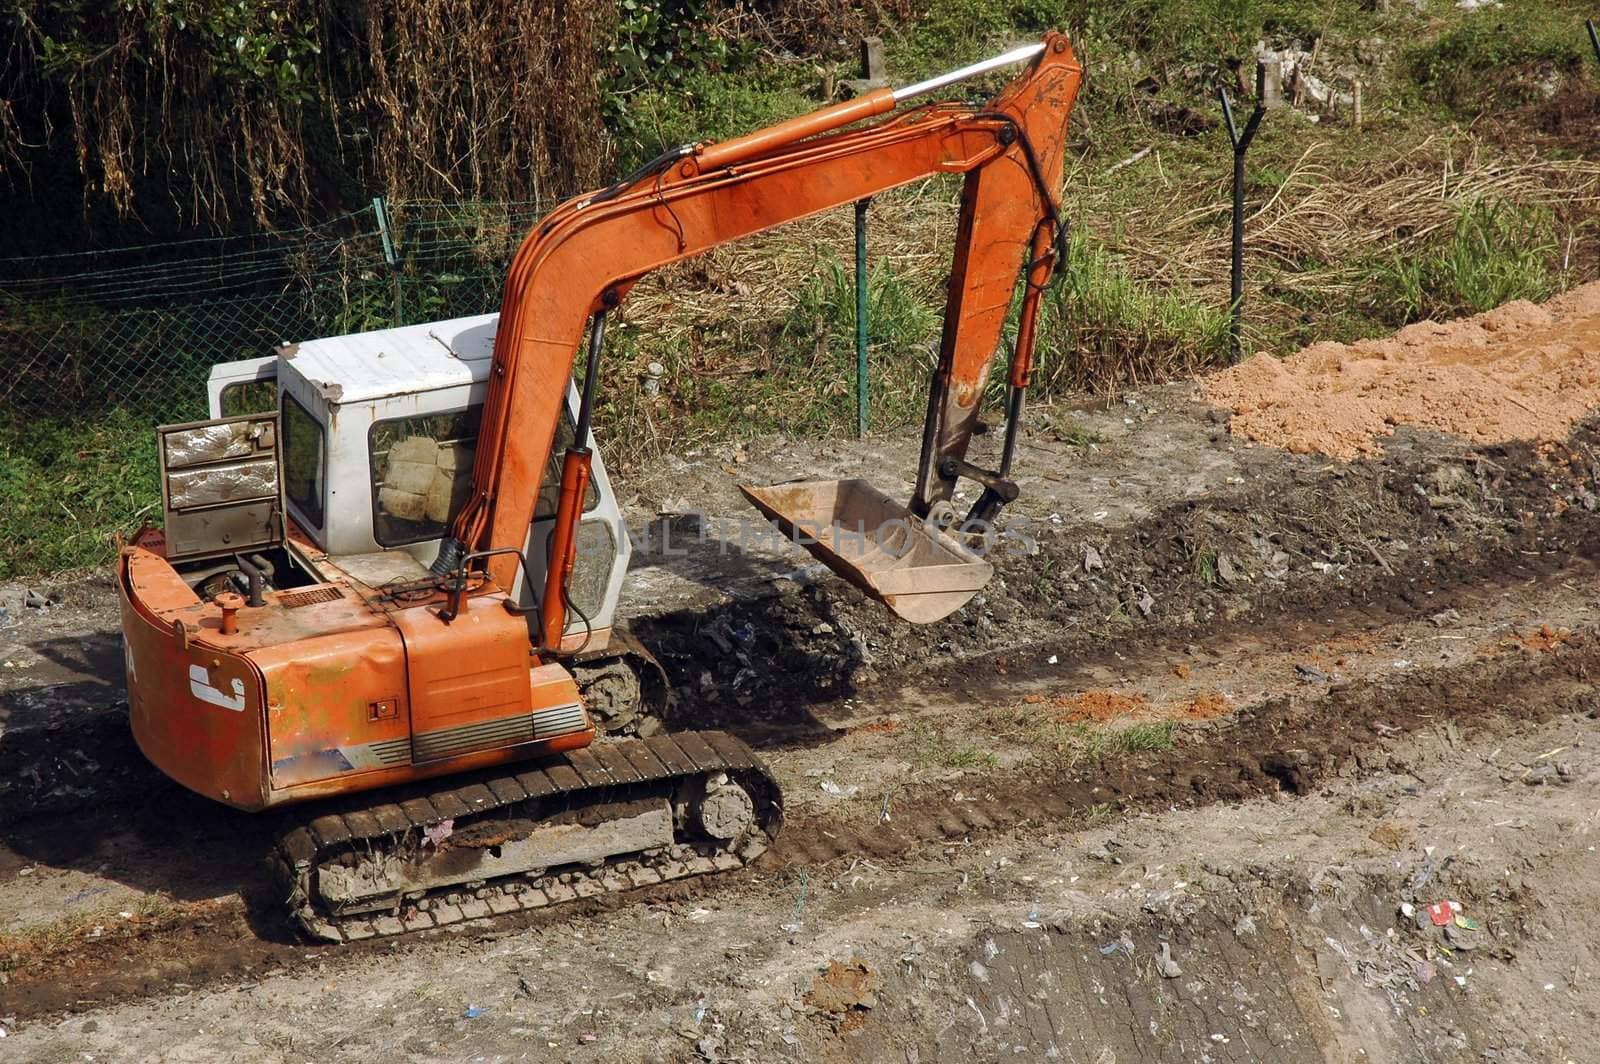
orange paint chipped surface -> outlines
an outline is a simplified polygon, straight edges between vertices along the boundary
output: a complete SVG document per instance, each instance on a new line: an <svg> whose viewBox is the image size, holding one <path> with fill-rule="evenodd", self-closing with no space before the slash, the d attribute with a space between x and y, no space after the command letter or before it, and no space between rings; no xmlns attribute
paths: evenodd
<svg viewBox="0 0 1600 1064"><path fill-rule="evenodd" d="M1476 316L1445 323L1420 322L1388 337L1349 344L1316 343L1282 360L1263 353L1213 376L1202 384L1207 400L1232 410L1231 433L1299 453L1318 452L1346 460L1382 453L1381 440L1402 424L1457 434L1475 442L1564 439L1574 423L1600 404L1600 284L1579 287L1539 305L1519 300Z"/></svg>

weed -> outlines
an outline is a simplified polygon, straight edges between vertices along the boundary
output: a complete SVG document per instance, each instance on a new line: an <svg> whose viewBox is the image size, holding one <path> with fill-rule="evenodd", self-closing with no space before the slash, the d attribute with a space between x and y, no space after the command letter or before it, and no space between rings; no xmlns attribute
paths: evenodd
<svg viewBox="0 0 1600 1064"><path fill-rule="evenodd" d="M1396 325L1429 317L1436 320L1485 311L1514 299L1543 300L1557 288L1551 260L1556 248L1553 220L1546 209L1476 201L1463 208L1447 238L1422 248L1395 253L1375 268L1378 310Z"/></svg>
<svg viewBox="0 0 1600 1064"><path fill-rule="evenodd" d="M1119 753L1164 752L1174 747L1176 727L1170 720L1137 724L1107 733L1106 748L1109 752Z"/></svg>
<svg viewBox="0 0 1600 1064"><path fill-rule="evenodd" d="M1080 829L1089 829L1106 822L1115 817L1118 811L1114 803L1103 802L1090 804L1078 813L1078 825Z"/></svg>
<svg viewBox="0 0 1600 1064"><path fill-rule="evenodd" d="M1177 727L1171 720L1139 723L1120 728L1110 728L1088 722L1048 724L1040 738L1051 751L1056 760L1067 765L1104 758L1151 752L1160 753L1175 747Z"/></svg>
<svg viewBox="0 0 1600 1064"><path fill-rule="evenodd" d="M1531 102L1547 95L1545 86L1551 75L1576 71L1587 61L1590 52L1580 21L1564 9L1524 0L1507 5L1502 11L1468 14L1453 28L1410 50L1406 57L1411 76L1426 93L1455 110L1474 113L1485 108Z"/></svg>
<svg viewBox="0 0 1600 1064"><path fill-rule="evenodd" d="M941 327L941 315L885 260L868 266L868 330L869 352L894 357L926 353ZM824 253L819 269L802 285L798 299L780 329L781 336L823 346L833 352L854 354L855 344L856 300L854 275L834 255Z"/></svg>
<svg viewBox="0 0 1600 1064"><path fill-rule="evenodd" d="M998 766L998 757L992 752L971 744L962 744L952 741L945 731L930 724L920 723L913 730L913 737L916 743L915 758L926 765L948 769L991 768Z"/></svg>
<svg viewBox="0 0 1600 1064"><path fill-rule="evenodd" d="M74 912L52 922L34 925L12 933L0 934L0 972L14 972L50 966L81 948L86 942L100 943L107 947L117 940L168 928L201 912L215 911L215 902L176 903L160 895L144 895L121 910L110 907Z"/></svg>
<svg viewBox="0 0 1600 1064"><path fill-rule="evenodd" d="M1068 31L1086 52L1107 44L1141 54L1151 68L1192 64L1200 80L1209 80L1222 58L1245 56L1265 34L1313 39L1329 26L1330 16L1346 13L1309 0L1197 0L1179 5L1159 0L1090 0L1081 4L1060 0L933 0L920 20L890 54L912 76L930 73L988 54L1000 43L1033 36L1050 27Z"/></svg>
<svg viewBox="0 0 1600 1064"><path fill-rule="evenodd" d="M814 109L818 101L805 91L809 68L767 65L763 68L736 72L702 72L669 85L639 88L626 99L626 120L611 130L618 142L618 173L627 173L664 151L682 144L731 138Z"/></svg>
<svg viewBox="0 0 1600 1064"><path fill-rule="evenodd" d="M1046 389L1056 382L1110 389L1120 384L1188 375L1201 368L1227 359L1229 319L1223 307L1204 304L1173 290L1159 288L1134 280L1125 267L1115 261L1106 247L1093 241L1080 230L1072 238L1068 261L1059 280L1044 303L1040 323L1039 376Z"/></svg>
<svg viewBox="0 0 1600 1064"><path fill-rule="evenodd" d="M1203 549L1196 552L1193 559L1193 568L1195 577L1204 586L1213 586L1218 582L1217 556L1216 552L1208 549Z"/></svg>
<svg viewBox="0 0 1600 1064"><path fill-rule="evenodd" d="M1045 425L1055 440L1069 445L1082 451L1103 442L1104 438L1102 434L1067 415L1049 411L1043 414Z"/></svg>

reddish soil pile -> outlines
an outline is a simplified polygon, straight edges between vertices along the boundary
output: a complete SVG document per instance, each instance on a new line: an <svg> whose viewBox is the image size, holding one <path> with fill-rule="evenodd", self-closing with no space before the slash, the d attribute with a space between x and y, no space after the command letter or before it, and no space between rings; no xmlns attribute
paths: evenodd
<svg viewBox="0 0 1600 1064"><path fill-rule="evenodd" d="M1226 715L1231 709L1228 698L1218 690L1195 697L1182 707L1183 714L1187 719L1200 720L1210 720Z"/></svg>
<svg viewBox="0 0 1600 1064"><path fill-rule="evenodd" d="M1069 723L1088 721L1104 722L1134 714L1145 707L1147 700L1144 695L1127 695L1105 690L1092 690L1068 696L1060 696L1055 700L1057 705L1067 711L1057 716L1058 721Z"/></svg>
<svg viewBox="0 0 1600 1064"><path fill-rule="evenodd" d="M1319 452L1347 460L1381 453L1380 439L1402 424L1440 430L1485 443L1519 439L1564 439L1573 424L1600 405L1600 283L1591 283L1538 305L1518 300L1477 316L1446 323L1422 322L1401 330L1391 337L1352 344L1316 343L1283 360L1262 353L1205 381L1202 389L1210 402L1233 409L1232 433L1300 453Z"/></svg>
<svg viewBox="0 0 1600 1064"><path fill-rule="evenodd" d="M1537 653L1549 653L1574 640L1574 634L1570 629L1557 627L1545 624L1535 631L1513 637L1512 642L1519 647Z"/></svg>

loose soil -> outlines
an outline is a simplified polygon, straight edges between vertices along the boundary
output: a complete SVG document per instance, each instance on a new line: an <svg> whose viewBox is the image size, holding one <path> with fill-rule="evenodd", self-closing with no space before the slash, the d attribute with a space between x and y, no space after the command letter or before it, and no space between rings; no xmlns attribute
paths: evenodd
<svg viewBox="0 0 1600 1064"><path fill-rule="evenodd" d="M101 573L49 587L43 611L0 587L0 1021L21 1060L545 1059L556 1060L1549 1060L1583 1059L1600 1005L1582 913L1597 886L1588 833L1600 785L1588 754L1599 740L1600 516L1587 506L1599 473L1596 424L1582 423L1553 443L1476 443L1398 425L1380 455L1344 464L1236 439L1190 385L1149 390L1112 405L1039 409L1016 468L1025 495L1005 523L992 585L949 620L919 629L890 617L789 546L728 550L708 531L744 512L735 481L866 474L895 495L908 491L917 441L902 435L845 447L774 440L666 461L632 479L629 521L673 534L640 546L626 604L634 628L674 676L679 724L727 726L760 747L787 794L786 834L756 869L400 941L313 948L289 935L257 872L271 822L221 809L159 778L127 738L113 600ZM1420 927L1413 914L1439 899L1459 901L1479 929Z"/></svg>
<svg viewBox="0 0 1600 1064"><path fill-rule="evenodd" d="M1205 380L1205 396L1234 412L1229 427L1235 434L1300 453L1316 452L1347 460L1381 452L1383 440L1399 423L1451 433L1480 443L1564 439L1572 426L1600 402L1600 282L1571 290L1540 305L1518 300L1477 316L1445 323L1421 322L1388 337L1351 344L1316 343L1281 361L1263 353Z"/></svg>

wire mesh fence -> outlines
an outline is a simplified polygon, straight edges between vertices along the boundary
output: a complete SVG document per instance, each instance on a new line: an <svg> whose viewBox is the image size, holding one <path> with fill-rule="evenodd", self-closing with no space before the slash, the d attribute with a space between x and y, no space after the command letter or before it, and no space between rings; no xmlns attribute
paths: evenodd
<svg viewBox="0 0 1600 1064"><path fill-rule="evenodd" d="M375 204L310 228L264 236L209 238L91 252L0 259L0 408L26 417L73 416L116 406L160 422L205 417L205 382L211 365L270 353L280 343L490 311L498 307L506 265L541 210L535 202L508 202Z"/></svg>

